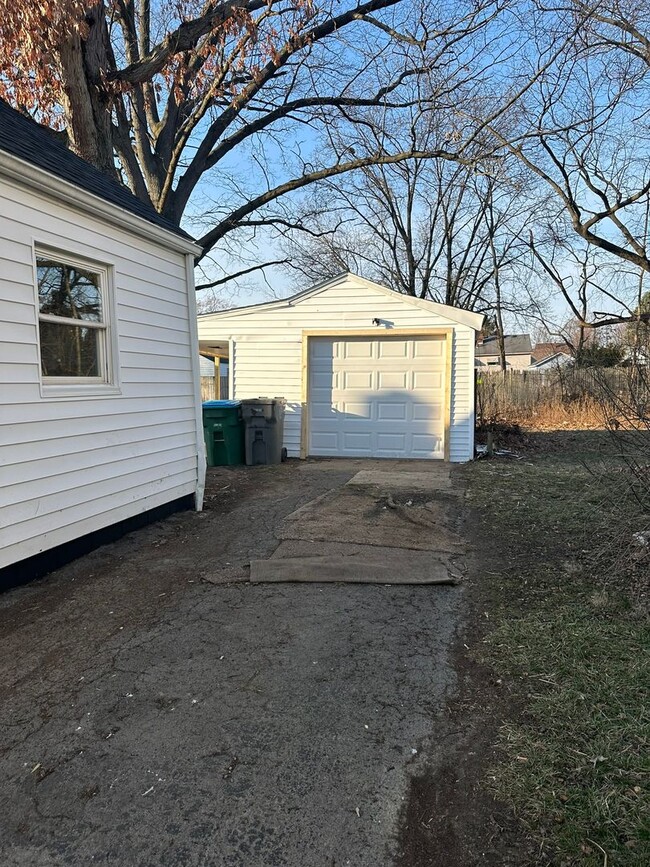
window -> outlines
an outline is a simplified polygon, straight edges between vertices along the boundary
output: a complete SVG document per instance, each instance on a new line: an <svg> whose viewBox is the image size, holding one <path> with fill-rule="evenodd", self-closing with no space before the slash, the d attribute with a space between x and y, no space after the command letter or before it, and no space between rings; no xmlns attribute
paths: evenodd
<svg viewBox="0 0 650 867"><path fill-rule="evenodd" d="M45 387L111 385L112 380L107 289L108 273L105 268L77 262L37 251L36 261L39 313L39 333L42 381Z"/></svg>

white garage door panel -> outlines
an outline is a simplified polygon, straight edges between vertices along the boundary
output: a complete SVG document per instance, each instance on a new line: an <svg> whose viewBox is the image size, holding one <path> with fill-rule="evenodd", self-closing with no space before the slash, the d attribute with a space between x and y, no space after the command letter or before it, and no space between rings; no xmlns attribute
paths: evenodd
<svg viewBox="0 0 650 867"><path fill-rule="evenodd" d="M378 338L309 338L309 454L328 456L412 458L442 458L444 454L445 337L382 337Z"/></svg>
<svg viewBox="0 0 650 867"><path fill-rule="evenodd" d="M401 372L389 371L380 371L378 373L378 387L381 389L406 389L408 386L408 375L406 371Z"/></svg>

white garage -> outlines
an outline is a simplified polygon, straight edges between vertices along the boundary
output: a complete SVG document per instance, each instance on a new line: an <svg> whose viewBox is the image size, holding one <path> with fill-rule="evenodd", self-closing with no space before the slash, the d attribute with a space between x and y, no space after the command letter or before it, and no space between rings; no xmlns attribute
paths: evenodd
<svg viewBox="0 0 650 867"><path fill-rule="evenodd" d="M481 327L482 315L402 295L352 274L344 274L284 300L201 316L198 320L200 351L230 358L230 395L237 399L262 396L284 396L287 401L284 442L290 457L312 456L468 460L473 456L474 418L474 357L475 331Z"/></svg>

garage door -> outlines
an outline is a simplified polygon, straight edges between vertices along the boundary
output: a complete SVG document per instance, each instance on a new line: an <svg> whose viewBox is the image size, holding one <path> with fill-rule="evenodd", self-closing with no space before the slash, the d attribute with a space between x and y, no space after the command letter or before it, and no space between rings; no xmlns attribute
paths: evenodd
<svg viewBox="0 0 650 867"><path fill-rule="evenodd" d="M445 337L385 337L336 338L314 337L309 339L308 420L309 442L308 454L318 456L414 458L439 459L444 457Z"/></svg>

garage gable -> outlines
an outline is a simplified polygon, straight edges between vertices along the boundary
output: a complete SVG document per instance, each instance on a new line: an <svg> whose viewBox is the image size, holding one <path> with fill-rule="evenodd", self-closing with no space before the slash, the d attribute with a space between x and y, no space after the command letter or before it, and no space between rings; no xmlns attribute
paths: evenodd
<svg viewBox="0 0 650 867"><path fill-rule="evenodd" d="M481 330L483 315L429 300L406 295L349 272L345 272L284 299L227 310L199 316L199 327L209 328L210 323L251 316L283 317L293 310L326 308L332 302L338 304L346 298L354 303L358 309L360 303L376 300L378 310L387 308L393 311L402 308L419 310L436 318L440 324L464 325L476 331ZM377 325L390 327L390 322L386 321ZM377 324L371 321L369 325Z"/></svg>

